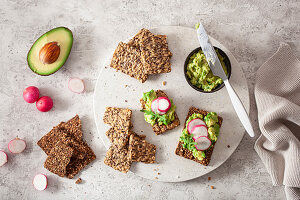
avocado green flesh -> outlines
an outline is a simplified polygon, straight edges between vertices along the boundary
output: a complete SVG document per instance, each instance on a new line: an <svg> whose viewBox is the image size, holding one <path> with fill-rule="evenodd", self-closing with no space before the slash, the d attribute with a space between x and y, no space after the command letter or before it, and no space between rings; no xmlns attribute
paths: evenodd
<svg viewBox="0 0 300 200"><path fill-rule="evenodd" d="M145 105L145 109L152 112L151 107L152 101L153 101L157 98L156 94L154 90L152 90L143 94L143 98L146 103ZM171 102L171 107L167 112L166 114L162 115L166 119L166 123L169 124L173 121L175 120L175 111L176 107L173 102L174 101L170 100ZM153 115L144 113L144 117L146 122L150 123L152 126L156 123L158 123L159 126L163 124L163 122L158 119L153 119Z"/></svg>
<svg viewBox="0 0 300 200"><path fill-rule="evenodd" d="M64 27L59 27L51 30L43 35L38 39L36 41L31 48L28 54L27 58L28 64L31 70L36 73L40 75L49 75L54 73L62 67L66 61L70 53L72 47L73 41L73 37L72 32L68 29ZM49 43L50 42L57 42L60 47L60 54L58 58L54 63L50 64L46 64L40 61L39 57L39 53L45 44Z"/></svg>
<svg viewBox="0 0 300 200"><path fill-rule="evenodd" d="M213 75L205 56L202 50L199 50L199 51L193 54L190 58L187 67L187 69L186 73L192 84L197 87L204 90L205 91L209 92L216 88L219 85L223 83L223 80L217 76ZM218 51L216 51L220 61L225 73L227 74L227 69L224 62L224 58L220 55Z"/></svg>

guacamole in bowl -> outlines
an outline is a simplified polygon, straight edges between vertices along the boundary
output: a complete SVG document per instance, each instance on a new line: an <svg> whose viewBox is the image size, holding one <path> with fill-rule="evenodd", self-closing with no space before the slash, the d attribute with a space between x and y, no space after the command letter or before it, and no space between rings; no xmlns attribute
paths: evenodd
<svg viewBox="0 0 300 200"><path fill-rule="evenodd" d="M219 90L224 87L224 84L222 79L217 76L213 75L213 74L208 63L204 54L202 51L201 47L198 47L190 53L186 59L185 63L184 68L185 77L190 86L197 90L198 91L206 93L211 93ZM231 66L230 61L227 55L220 49L216 47L214 47L221 63L226 74L227 74L228 78L230 78L231 72Z"/></svg>

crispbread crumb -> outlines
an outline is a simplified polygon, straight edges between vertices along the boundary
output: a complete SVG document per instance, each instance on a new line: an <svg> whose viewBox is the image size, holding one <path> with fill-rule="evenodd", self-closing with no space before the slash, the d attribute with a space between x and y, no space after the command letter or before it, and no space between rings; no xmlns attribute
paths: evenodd
<svg viewBox="0 0 300 200"><path fill-rule="evenodd" d="M76 184L78 184L82 183L82 179L80 178L78 178L75 183Z"/></svg>

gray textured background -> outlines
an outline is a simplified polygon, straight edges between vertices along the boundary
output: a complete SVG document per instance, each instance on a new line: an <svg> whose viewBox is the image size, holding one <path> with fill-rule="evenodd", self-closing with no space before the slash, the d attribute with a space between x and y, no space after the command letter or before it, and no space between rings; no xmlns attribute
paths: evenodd
<svg viewBox="0 0 300 200"><path fill-rule="evenodd" d="M299 1L250 0L228 1L223 0L197 1L138 1L126 0L120 1L104 0L100 1L90 0L86 1L58 0L45 1L31 0L15 0L11 1L1 0L0 5L0 103L0 148L7 151L7 143L16 136L26 139L28 146L24 153L17 155L9 154L9 163L0 168L0 199L160 199L284 199L284 192L282 188L272 186L270 178L262 163L253 149L254 141L246 135L236 151L221 167L209 174L191 181L176 184L154 182L140 178L131 173L123 174L112 170L103 164L105 149L97 134L93 119L92 100L94 87L100 67L117 42L126 39L143 27L148 28L165 25L178 25L191 27L200 20L205 23L209 33L227 47L236 57L243 69L249 85L251 102L251 117L257 134L259 133L253 92L256 70L275 52L281 40L290 43L298 56L300 51L300 5ZM85 181L80 185L76 185L74 180L60 178L43 169L43 162L46 157L36 144L37 140L53 126L72 117L76 112L81 116L86 140L91 144L99 158L79 175ZM33 42L43 33L56 26L65 26L70 28L74 35L74 44L71 55L64 67L55 74L48 77L41 77L31 72L26 63L26 55ZM54 101L54 109L46 114L37 111L34 104L26 104L22 98L22 90L29 85L39 86L42 95L50 95ZM68 79L74 76L82 77L86 83L87 92L80 95L73 94L67 88ZM31 183L33 176L39 172L47 173L49 180L49 188L42 192L35 191ZM209 189L212 184L216 189ZM207 180L210 175L211 181Z"/></svg>

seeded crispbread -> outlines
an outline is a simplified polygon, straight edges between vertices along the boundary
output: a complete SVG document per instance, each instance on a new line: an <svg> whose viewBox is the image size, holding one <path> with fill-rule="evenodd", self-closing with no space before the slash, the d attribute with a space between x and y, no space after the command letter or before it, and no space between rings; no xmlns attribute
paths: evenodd
<svg viewBox="0 0 300 200"><path fill-rule="evenodd" d="M63 122L58 125L59 128L62 129L66 130L69 133L75 137L78 141L82 139L83 132L82 131L82 126L81 121L78 115L76 115L76 116L66 122Z"/></svg>
<svg viewBox="0 0 300 200"><path fill-rule="evenodd" d="M157 123L155 123L152 127L152 128L156 135L159 135L180 125L180 122L178 117L175 111L175 119L170 124L166 125L164 124L160 125ZM156 92L156 96L159 97L169 97L161 90L157 90ZM147 103L142 99L140 99L140 104L141 102L142 109L146 109L145 104Z"/></svg>
<svg viewBox="0 0 300 200"><path fill-rule="evenodd" d="M51 150L62 135L60 134L62 133L61 129L56 126L57 127L53 127L53 129L41 138L37 143L44 152L45 152L48 156Z"/></svg>
<svg viewBox="0 0 300 200"><path fill-rule="evenodd" d="M58 138L58 139L68 146L69 146L74 149L73 156L71 157L75 157L79 159L85 159L86 155L91 151L91 148L82 140L79 141L74 138L74 137L69 134L65 133L67 132L62 132L61 137Z"/></svg>
<svg viewBox="0 0 300 200"><path fill-rule="evenodd" d="M143 38L140 42L140 46L142 62L146 66L146 70L147 74L153 74L166 73L171 72L171 65L170 61L172 54L168 47L167 39L166 35L155 35L155 36Z"/></svg>
<svg viewBox="0 0 300 200"><path fill-rule="evenodd" d="M129 137L132 132L130 131L120 131L113 129L115 128L111 128L106 132L106 136L110 139L110 142L119 148L121 148L128 144Z"/></svg>
<svg viewBox="0 0 300 200"><path fill-rule="evenodd" d="M44 167L49 170L49 171L58 175L62 177L64 177L66 173L66 168L70 161L71 157L73 154L73 149L62 142L60 141L59 140L51 150L44 164Z"/></svg>
<svg viewBox="0 0 300 200"><path fill-rule="evenodd" d="M125 108L107 107L105 111L103 119L104 123L111 125L115 130L122 131L129 131L129 130L132 126L131 121L132 111L129 109Z"/></svg>
<svg viewBox="0 0 300 200"><path fill-rule="evenodd" d="M128 154L129 158L134 162L154 163L155 163L155 160L156 146L147 142L145 139L145 136L141 135L133 134L131 135L130 136L129 143Z"/></svg>
<svg viewBox="0 0 300 200"><path fill-rule="evenodd" d="M204 151L206 156L203 160L199 160L194 157L192 152L182 146L183 142L179 141L178 145L175 151L175 154L180 156L194 161L206 166L209 165L213 151L215 145L215 141L214 144L213 142L210 148ZM205 116L210 112L203 110L193 107L190 108L185 121L185 125L188 119L192 114L197 113L201 114L204 116ZM218 116L218 123L220 126L221 128L223 118Z"/></svg>
<svg viewBox="0 0 300 200"><path fill-rule="evenodd" d="M147 80L148 76L146 72L146 70L147 66L146 66L142 63L141 58L140 52L138 49L127 44L122 42L120 42L113 55L113 57L109 66L124 73L132 77L137 79L143 83Z"/></svg>
<svg viewBox="0 0 300 200"><path fill-rule="evenodd" d="M128 148L126 147L124 147L120 149L117 147L113 145L112 145L107 152L104 161L105 164L111 167L116 170L126 173L128 172L131 166L132 161L128 155Z"/></svg>
<svg viewBox="0 0 300 200"><path fill-rule="evenodd" d="M86 151L85 156L83 159L81 159L77 157L71 157L70 163L67 165L66 170L66 176L71 179L77 174L85 167L89 164L94 160L96 159L96 156L93 151L88 145L86 142L82 141L82 145L83 145Z"/></svg>
<svg viewBox="0 0 300 200"><path fill-rule="evenodd" d="M51 156L51 152L58 148L56 144L63 144L65 148L65 151L68 151L70 147L72 150L72 155L65 169L65 174L68 178L72 178L81 170L87 165L94 160L96 157L92 149L88 145L82 138L81 123L80 119L78 115L77 115L71 119L67 122L62 122L39 140L38 144L44 151L48 156L47 169L54 168L50 166L55 160ZM57 154L56 159L64 159L60 156L68 152L62 152L61 154ZM60 177L63 172L60 168L55 171L60 171Z"/></svg>
<svg viewBox="0 0 300 200"><path fill-rule="evenodd" d="M144 29L144 28L140 30L128 43L128 45L129 45L138 49L139 50L140 50L140 46L142 41L147 38L154 36L153 32L152 34L148 29Z"/></svg>
<svg viewBox="0 0 300 200"><path fill-rule="evenodd" d="M58 125L54 127L53 128L53 129L41 138L37 143L44 152L48 155L55 144L61 136L61 130L62 130L70 136L73 136L78 141L82 140L82 129L81 121L78 115L76 115L76 116L66 122L62 122Z"/></svg>

